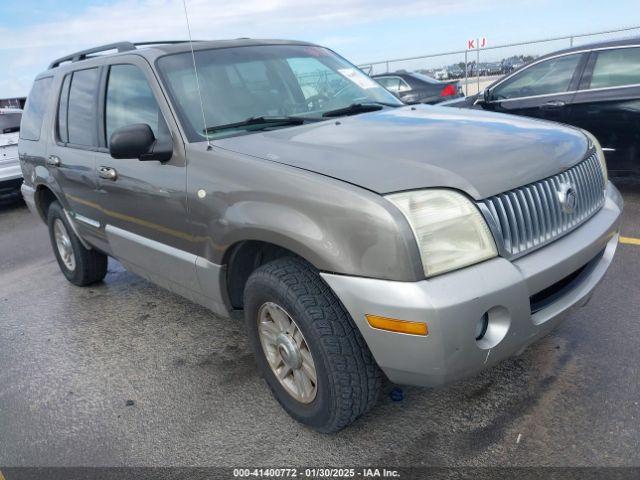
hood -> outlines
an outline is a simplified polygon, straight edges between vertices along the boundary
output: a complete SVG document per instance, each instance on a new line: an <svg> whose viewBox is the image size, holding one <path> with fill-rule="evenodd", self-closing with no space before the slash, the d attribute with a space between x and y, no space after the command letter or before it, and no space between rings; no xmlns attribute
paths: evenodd
<svg viewBox="0 0 640 480"><path fill-rule="evenodd" d="M579 130L554 123L482 111L420 105L390 109L293 127L217 140L214 144L226 149L307 170L348 182L381 194L431 187L446 187L461 190L477 200L560 173L583 159L588 147L588 140Z"/></svg>

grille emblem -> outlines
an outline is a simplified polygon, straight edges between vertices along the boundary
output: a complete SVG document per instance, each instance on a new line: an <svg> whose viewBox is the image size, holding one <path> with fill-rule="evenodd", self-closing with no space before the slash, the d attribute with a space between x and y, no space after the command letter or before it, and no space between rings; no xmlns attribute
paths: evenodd
<svg viewBox="0 0 640 480"><path fill-rule="evenodd" d="M571 214L575 212L577 205L578 199L576 189L573 184L567 183L562 183L558 191L558 196L560 203L562 211L567 214Z"/></svg>

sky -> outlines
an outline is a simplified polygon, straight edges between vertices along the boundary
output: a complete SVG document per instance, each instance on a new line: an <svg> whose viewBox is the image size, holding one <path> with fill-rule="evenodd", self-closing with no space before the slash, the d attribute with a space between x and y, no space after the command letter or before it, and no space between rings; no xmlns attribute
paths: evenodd
<svg viewBox="0 0 640 480"><path fill-rule="evenodd" d="M636 26L640 26L640 2L636 0L620 0L605 2L597 0L237 0L186 0L194 40L246 37L259 38L281 38L311 41L331 48L356 64L464 49L467 39L485 36L491 45ZM0 98L26 95L35 76L46 68L51 60L78 50L121 40L138 41L188 38L182 0L0 0ZM493 61L513 53L539 54L568 46L566 41L506 50L487 51L483 59ZM397 69L439 66L463 59L460 55L394 65ZM640 29L624 35L640 35Z"/></svg>

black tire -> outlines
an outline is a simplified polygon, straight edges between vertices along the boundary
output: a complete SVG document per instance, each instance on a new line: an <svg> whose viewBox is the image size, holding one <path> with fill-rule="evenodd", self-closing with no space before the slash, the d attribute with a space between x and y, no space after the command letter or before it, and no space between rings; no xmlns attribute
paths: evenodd
<svg viewBox="0 0 640 480"><path fill-rule="evenodd" d="M102 281L107 274L108 256L93 249L86 249L75 234L67 219L61 206L56 200L49 206L47 220L52 247L60 268L65 277L72 283L78 286L87 286ZM61 256L57 246L54 231L54 224L57 220L61 221L65 228L71 245L75 262L75 268L69 269L65 264Z"/></svg>
<svg viewBox="0 0 640 480"><path fill-rule="evenodd" d="M361 334L340 302L313 267L303 260L295 257L286 257L268 263L255 270L249 278L244 291L244 307L249 336L259 368L275 397L287 412L296 420L320 432L329 433L338 431L350 424L373 407L377 399L381 383L381 373ZM260 307L269 301L282 307L289 314L303 334L314 361L317 373L317 394L311 403L302 403L289 394L276 377L265 356L258 332L258 318Z"/></svg>

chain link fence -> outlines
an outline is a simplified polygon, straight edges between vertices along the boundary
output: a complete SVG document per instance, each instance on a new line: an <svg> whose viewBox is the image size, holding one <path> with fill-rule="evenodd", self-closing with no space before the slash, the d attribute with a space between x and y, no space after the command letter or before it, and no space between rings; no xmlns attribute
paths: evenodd
<svg viewBox="0 0 640 480"><path fill-rule="evenodd" d="M390 59L360 64L359 67L370 75L393 72L401 70L421 72L439 80L459 79L466 95L474 95L502 76L542 55L566 48L604 41L618 40L640 36L640 25L610 30L578 34L498 45L489 45L484 48L444 52L404 58Z"/></svg>

